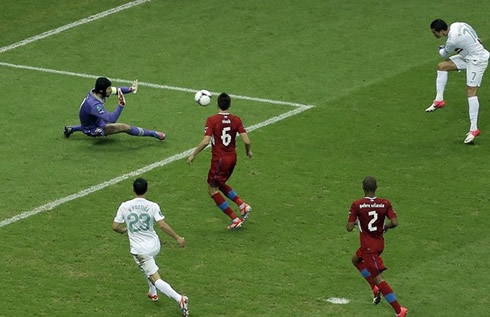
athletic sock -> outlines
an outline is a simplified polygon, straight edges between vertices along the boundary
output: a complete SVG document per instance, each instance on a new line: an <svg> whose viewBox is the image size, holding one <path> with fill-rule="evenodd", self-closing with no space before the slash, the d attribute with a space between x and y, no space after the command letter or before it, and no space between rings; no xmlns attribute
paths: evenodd
<svg viewBox="0 0 490 317"><path fill-rule="evenodd" d="M77 125L79 126L70 126L72 130L72 132L83 131L83 129L81 125Z"/></svg>
<svg viewBox="0 0 490 317"><path fill-rule="evenodd" d="M242 207L240 206L244 203L243 202L233 189L229 186L225 184L219 188L222 193L226 195L230 200L234 201L237 206Z"/></svg>
<svg viewBox="0 0 490 317"><path fill-rule="evenodd" d="M470 127L470 131L478 130L477 126L479 107L479 101L477 96L473 96L468 98L469 110Z"/></svg>
<svg viewBox="0 0 490 317"><path fill-rule="evenodd" d="M376 285L370 272L368 271L363 262L361 262L356 265L356 266L359 271L363 277L364 277L371 287L373 290Z"/></svg>
<svg viewBox="0 0 490 317"><path fill-rule="evenodd" d="M378 285L379 288L384 297L393 308L395 310L396 314L398 314L402 311L400 305L397 300L396 296L390 286L384 281Z"/></svg>
<svg viewBox="0 0 490 317"><path fill-rule="evenodd" d="M211 196L211 197L215 202L217 206L233 220L233 219L237 218L232 209L230 208L228 203L224 198L219 192L216 193Z"/></svg>
<svg viewBox="0 0 490 317"><path fill-rule="evenodd" d="M169 284L164 281L160 279L155 282L155 284L156 288L161 292L170 298L174 299L175 301L180 302L182 296L175 291Z"/></svg>
<svg viewBox="0 0 490 317"><path fill-rule="evenodd" d="M446 71L437 71L436 86L436 96L435 101L441 101L445 98L443 98L445 88L448 78L448 72Z"/></svg>
<svg viewBox="0 0 490 317"><path fill-rule="evenodd" d="M157 290L155 286L155 284L154 286L148 278L147 280L149 288L149 293L152 297L153 296L157 295Z"/></svg>
<svg viewBox="0 0 490 317"><path fill-rule="evenodd" d="M127 133L133 136L148 136L155 137L155 135L156 131L143 129L143 128L132 126L130 130Z"/></svg>

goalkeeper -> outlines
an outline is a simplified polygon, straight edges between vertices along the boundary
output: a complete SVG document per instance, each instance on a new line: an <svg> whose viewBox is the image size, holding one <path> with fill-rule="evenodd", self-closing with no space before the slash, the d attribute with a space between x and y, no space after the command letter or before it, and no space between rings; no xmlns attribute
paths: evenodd
<svg viewBox="0 0 490 317"><path fill-rule="evenodd" d="M166 138L164 133L133 126L125 123L116 123L126 103L124 95L128 93L136 93L138 88L138 82L136 79L130 87L121 87L117 88L113 87L111 81L103 76L96 79L95 88L88 92L80 107L79 113L80 125L64 127L64 137L69 138L72 133L80 131L91 137L106 136L123 132L133 136L139 136L154 137L162 141ZM105 108L104 104L106 100L111 94L117 94L118 98L118 104L116 109L112 112L108 112Z"/></svg>

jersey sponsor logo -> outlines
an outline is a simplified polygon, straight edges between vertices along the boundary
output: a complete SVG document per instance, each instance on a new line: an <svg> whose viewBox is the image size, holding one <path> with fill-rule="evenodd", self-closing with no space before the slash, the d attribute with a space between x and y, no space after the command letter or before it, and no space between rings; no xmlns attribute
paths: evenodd
<svg viewBox="0 0 490 317"><path fill-rule="evenodd" d="M96 106L96 109L98 113L104 113L104 109L105 110L103 106L99 104L99 105Z"/></svg>

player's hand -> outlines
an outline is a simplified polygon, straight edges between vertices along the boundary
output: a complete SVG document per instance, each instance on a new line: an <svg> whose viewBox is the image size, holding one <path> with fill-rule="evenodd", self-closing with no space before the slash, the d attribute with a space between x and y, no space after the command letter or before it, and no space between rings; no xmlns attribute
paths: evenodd
<svg viewBox="0 0 490 317"><path fill-rule="evenodd" d="M247 154L246 152L247 157L250 159L251 159L253 155L251 151L250 150Z"/></svg>
<svg viewBox="0 0 490 317"><path fill-rule="evenodd" d="M190 166L191 165L195 157L195 156L196 155L192 154L188 157L187 162Z"/></svg>
<svg viewBox="0 0 490 317"><path fill-rule="evenodd" d="M136 94L138 89L138 80L136 80L138 79L134 80L132 84L129 88L132 93Z"/></svg>
<svg viewBox="0 0 490 317"><path fill-rule="evenodd" d="M178 237L177 241L182 248L186 246L186 242L184 237Z"/></svg>
<svg viewBox="0 0 490 317"><path fill-rule="evenodd" d="M124 107L126 103L124 95L121 89L119 88L117 92L118 98L118 104L122 107Z"/></svg>

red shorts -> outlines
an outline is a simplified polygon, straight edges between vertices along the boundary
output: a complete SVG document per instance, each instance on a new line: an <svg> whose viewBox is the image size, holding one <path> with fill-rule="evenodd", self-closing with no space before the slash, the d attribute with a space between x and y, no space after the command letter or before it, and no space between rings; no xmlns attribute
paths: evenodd
<svg viewBox="0 0 490 317"><path fill-rule="evenodd" d="M210 186L215 187L219 187L225 184L232 174L236 163L236 155L226 155L211 159L211 166L208 173L208 179L207 181Z"/></svg>
<svg viewBox="0 0 490 317"><path fill-rule="evenodd" d="M359 248L356 253L356 256L362 259L362 260L365 265L366 269L370 272L372 277L375 277L382 273L383 271L387 269L384 265L383 261L380 255L382 253L372 252L366 252Z"/></svg>

